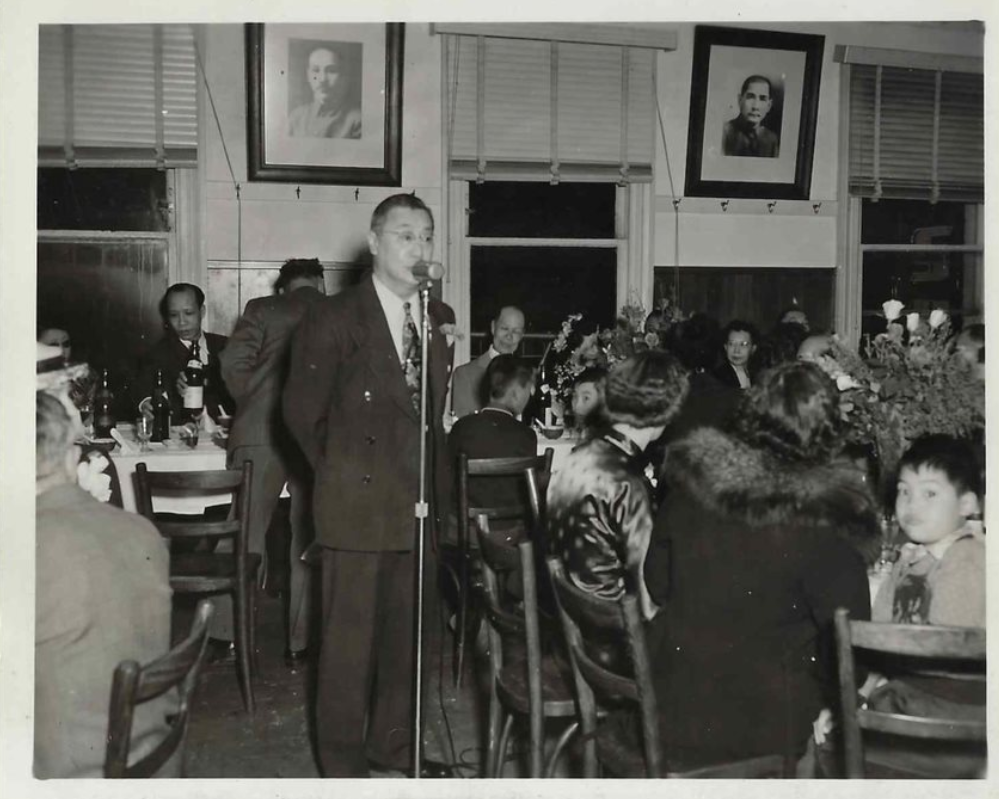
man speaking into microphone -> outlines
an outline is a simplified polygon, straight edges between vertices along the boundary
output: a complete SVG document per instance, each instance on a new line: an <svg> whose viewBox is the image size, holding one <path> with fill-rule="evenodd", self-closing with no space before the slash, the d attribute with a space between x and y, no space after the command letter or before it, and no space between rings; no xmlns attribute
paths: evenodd
<svg viewBox="0 0 999 799"><path fill-rule="evenodd" d="M322 627L316 702L317 749L322 773L328 777L367 777L372 769L409 771L413 758L416 519L420 469L420 284L443 269L432 262L435 223L428 207L414 195L400 194L386 198L374 211L367 238L374 270L357 285L312 305L293 340L289 377L283 394L285 421L315 470L314 510L317 541L322 547ZM430 298L428 356L429 500L428 534L433 535L449 484L442 418L453 351L439 327L455 322L451 307Z"/></svg>

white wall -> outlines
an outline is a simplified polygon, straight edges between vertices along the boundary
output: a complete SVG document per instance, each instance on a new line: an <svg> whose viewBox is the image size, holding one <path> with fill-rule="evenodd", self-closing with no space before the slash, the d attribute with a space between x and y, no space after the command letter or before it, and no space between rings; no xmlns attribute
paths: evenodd
<svg viewBox="0 0 999 799"><path fill-rule="evenodd" d="M778 201L770 213L765 200L732 200L723 212L718 199L683 198L679 207L679 266L835 267L837 263L837 227L838 183L841 167L839 155L839 128L840 66L832 61L835 45L844 44L966 55L982 55L983 37L960 24L902 23L853 23L791 24L763 23L745 27L825 35L810 201ZM694 25L678 25L678 50L660 55L657 77L659 100L663 113L665 139L676 197L682 197L685 182ZM655 243L654 260L656 265L673 266L677 240L671 190L662 138L657 134ZM811 204L822 202L816 213Z"/></svg>
<svg viewBox="0 0 999 799"><path fill-rule="evenodd" d="M222 131L221 137L207 96L201 117L205 133L204 156L206 253L212 329L227 334L248 298L267 294L282 262L291 257L318 257L328 268L327 281L332 287L343 269L363 261L367 253L365 238L372 209L385 197L401 191L416 191L440 219L441 186L440 71L440 37L430 36L428 24L406 25L404 41L402 187L366 187L254 182L247 182L246 93L243 25L206 25L204 42L205 69ZM241 222L233 181L222 143L223 139L241 195ZM244 266L237 270L237 258Z"/></svg>

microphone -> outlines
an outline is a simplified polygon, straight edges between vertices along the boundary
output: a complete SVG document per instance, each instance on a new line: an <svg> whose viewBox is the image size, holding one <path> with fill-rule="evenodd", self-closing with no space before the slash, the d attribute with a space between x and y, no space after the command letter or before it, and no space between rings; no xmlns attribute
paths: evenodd
<svg viewBox="0 0 999 799"><path fill-rule="evenodd" d="M444 277L445 270L442 264L438 262L428 261L419 261L413 268L412 273L414 277L420 280L438 280Z"/></svg>

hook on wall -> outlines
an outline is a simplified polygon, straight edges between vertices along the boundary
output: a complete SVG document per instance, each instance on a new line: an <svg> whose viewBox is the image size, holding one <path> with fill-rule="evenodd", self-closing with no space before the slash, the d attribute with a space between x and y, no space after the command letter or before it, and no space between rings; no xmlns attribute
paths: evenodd
<svg viewBox="0 0 999 799"><path fill-rule="evenodd" d="M675 212L679 208L681 201L682 203L682 198L676 198L672 200L672 204L674 208Z"/></svg>
<svg viewBox="0 0 999 799"><path fill-rule="evenodd" d="M813 213L817 215L822 205L822 202L815 202L817 203L812 203L812 205Z"/></svg>
<svg viewBox="0 0 999 799"><path fill-rule="evenodd" d="M767 203L767 205L768 213L772 214L777 204L777 201L771 201Z"/></svg>
<svg viewBox="0 0 999 799"><path fill-rule="evenodd" d="M726 212L730 202L730 200L726 199L721 201L720 202L720 207L722 208L723 212Z"/></svg>
<svg viewBox="0 0 999 799"><path fill-rule="evenodd" d="M297 186L295 190L296 198L300 200L301 194L301 187Z"/></svg>
<svg viewBox="0 0 999 799"><path fill-rule="evenodd" d="M355 188L354 195L354 199L356 203L359 199L359 195L360 191L359 188Z"/></svg>

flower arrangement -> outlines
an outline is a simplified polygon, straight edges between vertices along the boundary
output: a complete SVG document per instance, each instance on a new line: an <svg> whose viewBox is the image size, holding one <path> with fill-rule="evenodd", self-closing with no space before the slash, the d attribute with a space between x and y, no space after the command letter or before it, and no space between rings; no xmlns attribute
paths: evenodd
<svg viewBox="0 0 999 799"><path fill-rule="evenodd" d="M884 475L892 474L901 456L915 438L928 433L940 433L960 437L970 436L984 427L984 385L967 362L954 352L950 342L950 322L946 312L936 308L925 320L917 311L902 315L903 305L899 300L889 300L882 305L888 328L865 343L863 357L847 348L833 336L829 354L814 359L836 382L842 394L842 409L851 441L874 446Z"/></svg>
<svg viewBox="0 0 999 799"><path fill-rule="evenodd" d="M579 334L575 326L584 318L582 314L571 314L562 322L561 329L543 358L543 362L553 355L554 392L555 398L567 406L571 403L571 394L576 378L585 370L592 367L610 368L614 363L627 358L634 353L646 349L660 348L663 343L659 334L654 332L644 333L644 327L647 314L642 304L635 299L620 308L614 328L598 329L586 334ZM671 324L684 319L683 314L668 302L664 302L659 309L665 322Z"/></svg>

